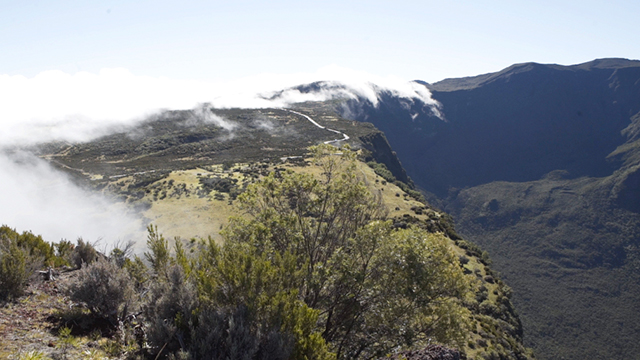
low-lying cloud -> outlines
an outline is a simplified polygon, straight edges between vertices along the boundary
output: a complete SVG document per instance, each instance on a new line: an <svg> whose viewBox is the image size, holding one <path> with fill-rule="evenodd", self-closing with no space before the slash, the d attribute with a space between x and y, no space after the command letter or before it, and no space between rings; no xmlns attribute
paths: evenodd
<svg viewBox="0 0 640 360"><path fill-rule="evenodd" d="M19 151L9 154L5 152L0 158L0 221L20 231L30 230L37 234L42 234L47 241L57 241L64 239L75 241L79 237L83 237L86 241L93 242L100 240L100 245L108 248L117 242L136 241L144 238L144 225L141 219L122 204L118 204L97 193L90 192L79 187L65 174L52 168L49 163L28 153Z"/></svg>
<svg viewBox="0 0 640 360"><path fill-rule="evenodd" d="M211 113L207 108L252 108L285 107L292 103L304 101L319 101L341 97L366 99L376 106L381 91L388 91L398 96L413 100L417 99L433 107L436 103L424 86L393 77L382 77L329 65L315 72L284 75L268 74L223 82L192 81L134 75L126 69L105 69L97 73L79 72L71 75L60 71L46 71L32 78L20 76L0 75L0 96L3 104L0 108L0 223L16 227L18 231L31 230L52 241L62 238L73 239L79 235L87 239L105 238L109 242L124 240L133 233L130 229L141 226L140 219L119 210L110 210L118 205L102 197L80 189L62 173L54 169L44 161L26 153L14 152L36 144L53 141L83 142L117 131L121 131L165 109L194 109L195 120L214 123L232 134L238 125ZM322 80L336 87L313 92L301 92L293 87ZM270 123L255 123L268 131L273 131ZM10 157L6 149L13 149Z"/></svg>
<svg viewBox="0 0 640 360"><path fill-rule="evenodd" d="M313 100L318 101L339 97L362 97L376 105L380 91L389 91L399 96L411 99L419 99L427 104L436 104L424 86L394 77L382 77L329 65L313 73L303 73L283 75L267 74L224 82L212 82L192 80L181 80L134 75L125 69L105 69L96 74L85 72L70 74L59 71L45 71L32 78L20 76L0 75L0 96L3 100L3 105L0 109L0 144L7 145L30 144L54 140L85 141L142 120L152 114L164 109L193 109L205 103L217 108L252 108L285 107L292 103ZM269 99L269 95L281 90L317 81L344 85L340 88L309 93L305 93L292 89L283 92L275 99ZM233 125L221 122L222 127Z"/></svg>
<svg viewBox="0 0 640 360"><path fill-rule="evenodd" d="M196 121L206 123L213 124L225 130L230 131L235 130L238 126L238 124L231 121L213 113L210 110L210 104L205 103L200 105L193 109L193 113ZM186 125L191 125L188 121Z"/></svg>

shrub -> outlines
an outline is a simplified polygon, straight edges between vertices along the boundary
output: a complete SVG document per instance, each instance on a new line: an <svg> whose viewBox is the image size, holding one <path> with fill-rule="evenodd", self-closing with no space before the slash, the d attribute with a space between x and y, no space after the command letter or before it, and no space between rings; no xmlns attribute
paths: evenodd
<svg viewBox="0 0 640 360"><path fill-rule="evenodd" d="M115 263L120 268L124 267L126 260L130 257L133 250L134 245L133 241L129 241L125 243L118 241L112 250L109 255L109 260Z"/></svg>
<svg viewBox="0 0 640 360"><path fill-rule="evenodd" d="M145 252L144 255L146 259L150 264L156 276L167 276L167 268L170 258L170 253L167 240L159 232L158 234L157 226L149 225L147 228L148 233L147 246L151 252Z"/></svg>
<svg viewBox="0 0 640 360"><path fill-rule="evenodd" d="M62 240L54 245L56 252L56 256L68 265L74 261L72 260L74 249L75 247L71 241L66 240Z"/></svg>
<svg viewBox="0 0 640 360"><path fill-rule="evenodd" d="M198 330L193 332L194 336L190 350L191 359L256 359L285 360L290 359L294 346L294 337L274 330L262 334L252 323L249 310L244 306L240 306L235 309L224 310L220 309L208 308L201 312L198 317Z"/></svg>
<svg viewBox="0 0 640 360"><path fill-rule="evenodd" d="M58 338L58 342L57 347L61 349L64 358L67 359L67 355L70 349L78 347L79 343L78 339L71 334L71 328L67 327L63 327L59 329Z"/></svg>
<svg viewBox="0 0 640 360"><path fill-rule="evenodd" d="M134 293L131 279L126 270L120 268L116 265L103 259L99 259L90 264L83 266L75 280L71 282L67 290L71 300L84 303L94 316L102 317L108 320L114 325L126 316L133 299Z"/></svg>
<svg viewBox="0 0 640 360"><path fill-rule="evenodd" d="M378 358L403 347L417 347L432 341L447 343L467 343L469 311L462 305L472 285L462 272L458 258L450 249L448 240L442 234L432 234L413 226L400 230L394 229L391 221L383 221L385 210L377 197L370 193L358 177L354 153L323 146L316 148L314 162L323 169L319 178L309 174L296 174L284 171L266 176L261 182L249 187L238 199L247 217L233 218L223 234L224 244L219 246L211 239L203 243L198 258L189 262L180 242L176 242L176 256L171 256L167 243L154 227L149 227L149 253L145 254L157 276L144 311L147 322L147 339L160 356L198 359L221 358L254 359L335 359Z"/></svg>
<svg viewBox="0 0 640 360"><path fill-rule="evenodd" d="M5 239L0 239L0 301L11 299L18 297L24 292L30 273L27 264L27 254L12 241Z"/></svg>
<svg viewBox="0 0 640 360"><path fill-rule="evenodd" d="M320 331L329 348L340 358L374 358L404 346L416 346L429 339L445 343L463 343L467 332L468 310L461 305L471 287L461 270L457 256L450 250L447 239L442 235L432 234L418 228L394 229L392 222L378 220L384 218L384 208L358 178L352 154L344 150L339 157L333 154L337 150L318 146L314 162L323 168L319 179L307 174L285 173L278 177L270 174L257 184L250 186L238 199L248 216L234 219L223 233L225 244L221 249L210 247L206 263L217 264L217 269L206 274L211 278L202 279L204 292L210 290L214 303L243 304L262 315L271 309L260 307L282 293L295 294L304 306L298 306L294 301L281 303L295 305L289 312L309 312L302 319L311 317L310 309L320 314L312 327L296 338L298 348L315 336L314 331ZM309 353L299 353L300 360Z"/></svg>
<svg viewBox="0 0 640 360"><path fill-rule="evenodd" d="M37 236L30 232L26 231L21 234L5 225L0 228L0 236L9 239L22 249L28 251L30 255L42 257L48 262L54 259L54 250L52 245L44 241L41 236Z"/></svg>
<svg viewBox="0 0 640 360"><path fill-rule="evenodd" d="M410 184L397 180L390 170L386 166L384 163L378 163L374 161L371 161L366 164L373 169L376 174L382 177L386 181L382 181L382 185L384 185L388 182L394 184L400 188L410 196L416 200L421 202L425 202L425 198L419 191L415 190L411 180L408 180Z"/></svg>
<svg viewBox="0 0 640 360"><path fill-rule="evenodd" d="M48 266L53 266L55 267L67 264L67 260L55 254L55 246L43 240L43 239L40 235L36 236L31 231L25 231L21 234L7 226L5 225L0 226L0 238L8 239L16 244L21 249L25 252L25 255L32 259L26 263L31 264L35 258L38 267L42 266L42 260Z"/></svg>
<svg viewBox="0 0 640 360"><path fill-rule="evenodd" d="M65 308L55 311L54 316L64 326L69 326L73 327L74 331L78 332L86 332L91 330L95 326L96 320L92 315L91 312L84 308L78 307L71 307L69 308Z"/></svg>
<svg viewBox="0 0 640 360"><path fill-rule="evenodd" d="M190 262L180 242L176 242L175 256L169 255L163 237L153 228L149 228L150 238L156 246L147 256L151 260L161 258L157 280L151 286L143 312L146 321L145 332L149 345L157 352L156 356L165 356L170 359L217 359L222 358L245 359L314 359L323 360L333 358L320 334L315 329L318 313L297 299L297 292L286 292L279 288L279 283L275 278L290 278L281 259L275 263L246 251L247 247L235 246L221 248L210 238L208 244L203 244L203 256L196 262ZM290 265L296 260L290 255L285 262Z"/></svg>
<svg viewBox="0 0 640 360"><path fill-rule="evenodd" d="M190 326L192 315L197 305L197 295L195 286L188 281L181 267L173 266L168 269L166 279L161 278L151 286L149 299L143 310L148 323L146 331L149 343L156 348L165 348L167 352L172 352L185 347L190 337Z"/></svg>
<svg viewBox="0 0 640 360"><path fill-rule="evenodd" d="M461 248L467 250L467 254L468 256L472 256L481 257L482 251L480 247L476 244L465 240L459 240L455 243Z"/></svg>
<svg viewBox="0 0 640 360"><path fill-rule="evenodd" d="M133 282L134 287L136 291L141 292L147 282L149 278L149 272L147 267L141 258L136 255L132 259L128 258L125 259L123 268L126 269Z"/></svg>
<svg viewBox="0 0 640 360"><path fill-rule="evenodd" d="M376 174L380 176L387 181L392 183L396 181L396 179L394 175L388 169L385 164L381 163L378 163L374 161L369 161L371 162L367 162L367 165L373 169Z"/></svg>
<svg viewBox="0 0 640 360"><path fill-rule="evenodd" d="M83 264L90 264L98 259L98 253L95 248L93 244L86 242L81 238L77 238L77 244L73 250L71 257L73 265L77 268L81 268Z"/></svg>
<svg viewBox="0 0 640 360"><path fill-rule="evenodd" d="M205 312L200 314L198 319L199 327L191 332L197 336L194 340L194 350L196 355L208 350L201 345L210 344L213 340L220 341L230 347L221 351L236 353L235 347L255 352L256 358L275 359L285 358L294 360L311 359L322 360L335 359L317 327L319 311L308 306L298 298L298 291L288 286L299 281L302 272L295 270L296 257L292 254L276 255L272 258L266 254L255 254L250 246L230 243L220 247L210 239L198 265L201 270L196 275ZM238 339L226 339L225 331L233 329ZM217 330L208 334L210 326L202 324L217 324ZM231 346L230 341L236 344Z"/></svg>
<svg viewBox="0 0 640 360"><path fill-rule="evenodd" d="M222 167L224 171L231 169L235 164L235 162L231 160L227 160L223 162Z"/></svg>
<svg viewBox="0 0 640 360"><path fill-rule="evenodd" d="M481 256L481 257L480 261L484 264L488 266L489 266L492 264L492 260L491 260L487 251L482 251Z"/></svg>

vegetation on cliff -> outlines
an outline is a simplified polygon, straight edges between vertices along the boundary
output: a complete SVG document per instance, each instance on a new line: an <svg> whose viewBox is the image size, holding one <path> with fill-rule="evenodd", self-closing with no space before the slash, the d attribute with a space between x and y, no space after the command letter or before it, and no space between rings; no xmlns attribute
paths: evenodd
<svg viewBox="0 0 640 360"><path fill-rule="evenodd" d="M243 216L234 217L223 232L223 244L212 240L173 241L173 249L155 227L150 227L145 260L132 254L130 246L115 247L108 256L98 254L88 242L50 244L28 232L21 235L3 226L3 242L14 244L14 251L1 251L0 259L13 259L18 248L21 254L39 256L51 265L82 269L55 275L52 282L60 284L69 298L48 302L49 347L3 343L1 347L15 356L40 353L44 356L76 358L91 356L98 358L237 358L306 359L354 358L378 358L402 349L418 349L434 342L461 348L464 356L487 358L526 358L531 355L521 346L519 324L508 301L509 291L475 255L479 250L458 240L462 248L440 232L432 233L426 223L406 217L388 220L381 196L371 193L361 180L355 152L321 146L309 164L320 171L308 173L272 172L246 188L237 199ZM54 295L45 283L32 279L30 288L20 281L20 289L41 298ZM10 316L13 305L6 304L3 315ZM18 260L19 273L30 275L24 268ZM0 332L11 331L0 324Z"/></svg>

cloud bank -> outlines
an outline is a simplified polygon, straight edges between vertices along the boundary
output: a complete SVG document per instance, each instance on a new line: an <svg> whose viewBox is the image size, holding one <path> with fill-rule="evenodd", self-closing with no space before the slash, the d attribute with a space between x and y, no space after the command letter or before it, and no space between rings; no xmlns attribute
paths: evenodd
<svg viewBox="0 0 640 360"><path fill-rule="evenodd" d="M45 71L32 78L18 76L0 75L0 96L3 100L3 105L0 109L0 145L27 145L51 140L84 141L133 123L163 109L192 109L203 103L219 108L250 108L285 107L291 103L311 100L320 101L340 96L365 98L375 105L380 91L389 91L398 96L421 100L427 104L435 104L428 90L423 86L394 77L382 77L334 66L327 66L314 73L280 74L266 74L223 82L211 82L192 80L179 80L160 77L137 76L125 69L104 69L96 74L85 72L70 74L59 71ZM322 91L311 93L301 93L296 90L285 91L277 99L269 100L269 95L281 90L316 81L345 85L341 90Z"/></svg>
<svg viewBox="0 0 640 360"><path fill-rule="evenodd" d="M79 236L90 242L100 241L99 245L109 247L118 241L122 242L144 239L144 225L140 218L127 209L124 204L117 204L100 195L82 189L72 182L67 175L54 169L45 161L25 152L17 152L9 154L5 152L0 159L0 221L20 231L30 230L37 234L42 234L47 241L57 241L64 239L75 241Z"/></svg>
<svg viewBox="0 0 640 360"><path fill-rule="evenodd" d="M329 65L313 73L281 74L267 74L222 82L183 80L135 75L125 69L105 69L97 73L81 72L70 74L55 70L43 72L34 77L0 75L0 185L0 223L15 227L18 231L31 230L51 241L66 238L72 240L79 236L91 241L102 237L108 243L130 239L142 225L139 218L118 208L118 204L79 188L65 175L54 169L44 161L21 151L32 145L52 141L84 142L115 131L121 131L165 109L193 109L198 121L212 122L232 133L237 125L206 110L208 106L219 108L252 108L285 107L292 103L304 101L318 101L340 97L365 99L376 105L381 91L388 91L398 96L420 100L429 105L436 105L428 90L423 86L394 77L382 77ZM322 81L336 86L319 91L303 93L292 87ZM271 124L265 122L256 125L268 129Z"/></svg>

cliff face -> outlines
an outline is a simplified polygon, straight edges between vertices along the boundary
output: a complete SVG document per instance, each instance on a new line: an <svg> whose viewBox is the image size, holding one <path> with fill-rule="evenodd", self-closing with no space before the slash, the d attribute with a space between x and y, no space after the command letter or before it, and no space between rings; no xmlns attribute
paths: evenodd
<svg viewBox="0 0 640 360"><path fill-rule="evenodd" d="M408 176L397 155L391 148L383 132L378 132L369 134L359 137L363 147L371 153L370 157L373 161L384 164L397 180L409 184L413 187L413 183Z"/></svg>
<svg viewBox="0 0 640 360"><path fill-rule="evenodd" d="M561 67L536 64L523 64L507 69L489 81L482 82L469 89L461 89L449 83L432 85L433 97L443 104L443 111L449 125L449 132L441 135L437 145L432 145L434 159L431 166L445 170L449 175L445 181L439 181L430 186L436 193L443 194L444 186L462 187L482 184L497 180L518 182L536 180L551 171L560 169L568 171L571 177L590 176L598 177L610 175L621 164L607 160L607 156L626 140L621 131L629 125L629 118L640 111L638 87L635 82L640 76L640 63L630 63L638 66L629 68L605 68L592 66L572 67Z"/></svg>

